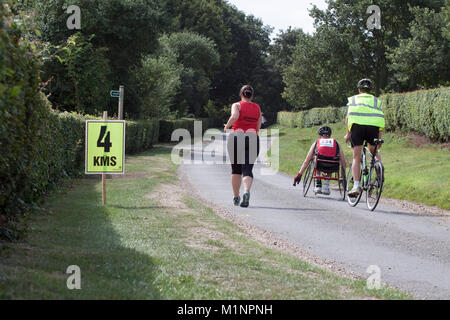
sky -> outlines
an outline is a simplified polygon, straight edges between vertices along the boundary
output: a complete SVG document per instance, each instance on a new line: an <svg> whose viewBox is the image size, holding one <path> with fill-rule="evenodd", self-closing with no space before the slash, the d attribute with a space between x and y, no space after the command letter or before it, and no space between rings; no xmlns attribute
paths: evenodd
<svg viewBox="0 0 450 320"><path fill-rule="evenodd" d="M302 28L304 32L311 33L314 31L313 20L309 15L308 9L312 8L313 5L317 5L322 10L328 7L324 0L228 0L228 2L236 6L240 10L248 14L252 14L256 17L261 18L265 25L269 25L275 28L272 37L273 37L278 33L280 29L286 30L290 26L297 28Z"/></svg>

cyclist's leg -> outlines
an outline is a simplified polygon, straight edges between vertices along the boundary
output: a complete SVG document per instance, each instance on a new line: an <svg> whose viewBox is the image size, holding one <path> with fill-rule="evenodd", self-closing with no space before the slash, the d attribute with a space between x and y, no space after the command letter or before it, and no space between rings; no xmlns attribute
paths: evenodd
<svg viewBox="0 0 450 320"><path fill-rule="evenodd" d="M353 178L355 182L359 182L361 177L360 176L361 165L360 167L361 162L362 146L363 145L359 146L356 146L352 148L353 152L353 157L352 170Z"/></svg>
<svg viewBox="0 0 450 320"><path fill-rule="evenodd" d="M379 127L369 126L367 128L367 136L366 138L369 144L369 149L372 155L373 154L374 154L376 146L376 145L373 144L374 139L378 139L379 137ZM377 151L376 160L381 162L381 157L379 153Z"/></svg>
<svg viewBox="0 0 450 320"><path fill-rule="evenodd" d="M354 181L359 183L360 179L360 169L361 171L360 165L362 150L363 143L365 139L365 126L357 125L359 124L354 124L351 129L350 139L353 152L352 173Z"/></svg>

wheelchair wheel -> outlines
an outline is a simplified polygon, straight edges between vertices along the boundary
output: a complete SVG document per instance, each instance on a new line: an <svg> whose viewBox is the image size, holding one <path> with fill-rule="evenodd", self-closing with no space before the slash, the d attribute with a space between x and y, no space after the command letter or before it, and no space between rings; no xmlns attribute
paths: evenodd
<svg viewBox="0 0 450 320"><path fill-rule="evenodd" d="M313 179L314 173L314 161L311 161L308 166L305 172L303 183L303 195L305 198L309 190Z"/></svg>
<svg viewBox="0 0 450 320"><path fill-rule="evenodd" d="M340 169L340 178L338 184L339 184L340 198L343 201L345 201L346 193L347 190L345 189L347 188L346 183L346 173L342 166Z"/></svg>
<svg viewBox="0 0 450 320"><path fill-rule="evenodd" d="M362 192L356 197L352 197L348 196L348 192L352 189L354 185L354 181L352 171L352 165L350 165L349 170L347 177L346 183L347 199L350 206L355 207L359 202L362 196ZM362 177L362 171L360 174L360 177Z"/></svg>

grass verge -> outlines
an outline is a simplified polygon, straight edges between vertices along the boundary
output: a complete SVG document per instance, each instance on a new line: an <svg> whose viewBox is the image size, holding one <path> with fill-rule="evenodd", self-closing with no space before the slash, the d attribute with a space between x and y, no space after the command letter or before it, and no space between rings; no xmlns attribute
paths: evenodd
<svg viewBox="0 0 450 320"><path fill-rule="evenodd" d="M382 136L385 142L381 150L382 160L385 167L385 185L382 197L413 201L432 206L437 206L443 209L450 209L450 190L449 186L450 176L450 151L446 145L423 142L418 147L414 136L400 136L393 133L387 133ZM319 127L296 129L277 127L272 127L280 130L279 148L280 152L280 171L295 176L306 156L312 143L318 138L317 134ZM344 141L345 129L345 124L335 124L330 126L333 131L333 137L343 146L347 162L351 164L352 154L351 149L347 147Z"/></svg>
<svg viewBox="0 0 450 320"><path fill-rule="evenodd" d="M175 165L171 164L169 150L160 148L144 154L127 158L127 176L107 181L108 195L108 206L102 207L101 202L101 184L99 180L86 179L76 181L74 186L50 199L44 212L31 218L29 236L20 243L0 243L0 299L363 299L370 298L393 299L409 299L409 295L387 288L375 291L368 290L364 281L349 280L312 266L290 255L263 246L250 238L234 224L221 218L210 209L189 195L189 191L178 184ZM81 290L68 290L66 286L67 277L66 270L69 265L78 265L81 270Z"/></svg>

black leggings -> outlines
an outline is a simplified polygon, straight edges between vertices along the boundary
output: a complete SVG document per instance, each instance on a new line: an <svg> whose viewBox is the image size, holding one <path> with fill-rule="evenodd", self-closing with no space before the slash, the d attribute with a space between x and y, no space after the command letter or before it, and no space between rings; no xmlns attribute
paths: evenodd
<svg viewBox="0 0 450 320"><path fill-rule="evenodd" d="M235 133L229 137L227 147L230 158L232 170L232 174L242 175L244 177L249 177L253 178L253 167L259 154L260 148L260 143L259 138L256 134L252 133L247 134L241 133ZM256 150L251 150L250 146L255 143L256 139Z"/></svg>

